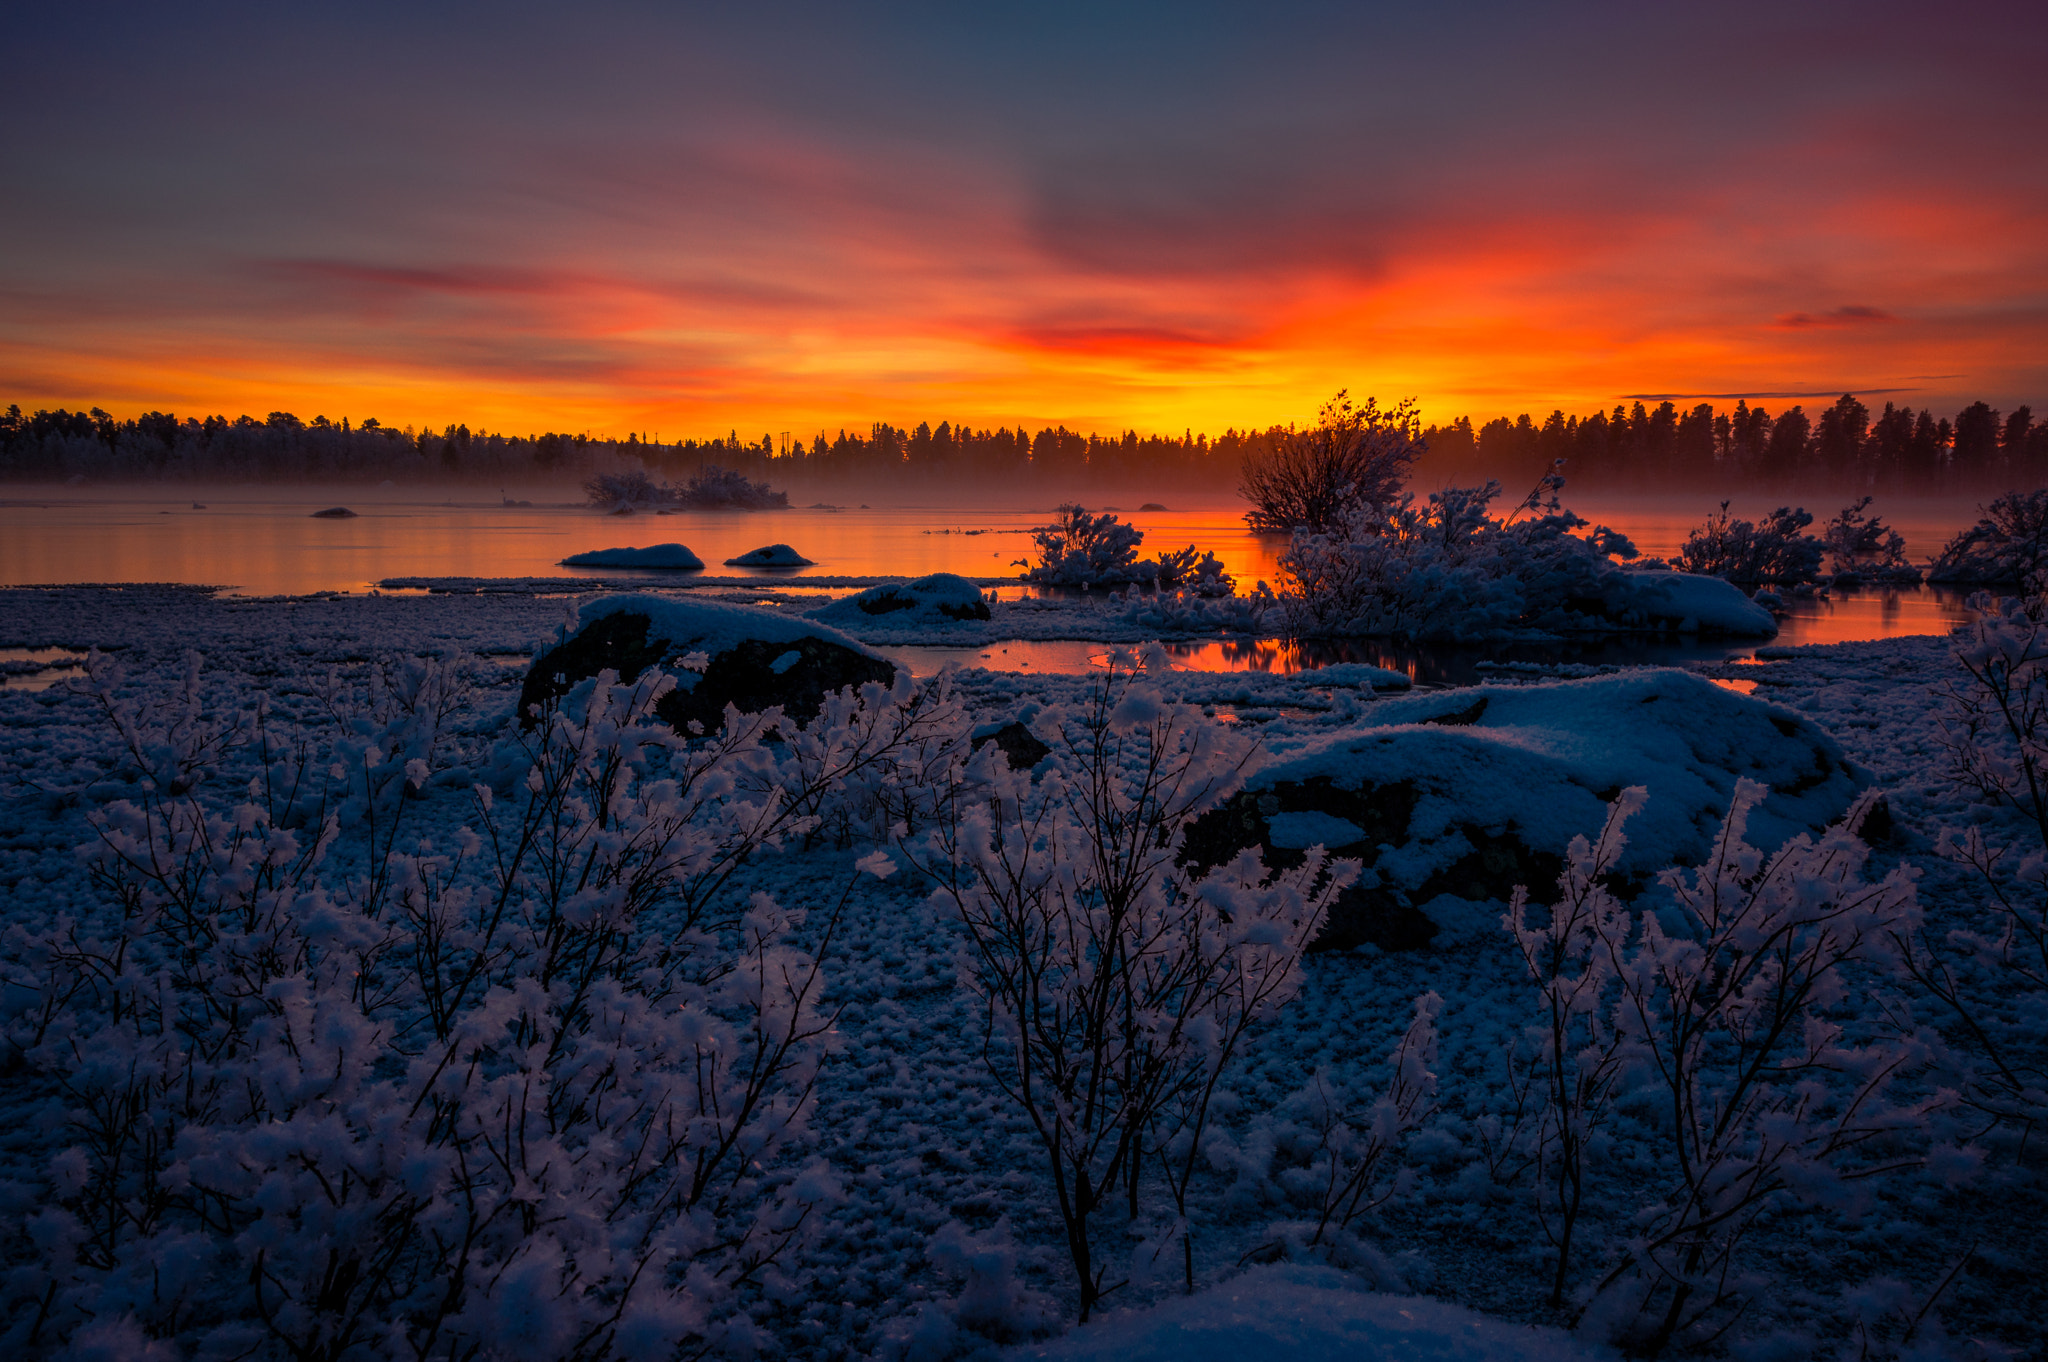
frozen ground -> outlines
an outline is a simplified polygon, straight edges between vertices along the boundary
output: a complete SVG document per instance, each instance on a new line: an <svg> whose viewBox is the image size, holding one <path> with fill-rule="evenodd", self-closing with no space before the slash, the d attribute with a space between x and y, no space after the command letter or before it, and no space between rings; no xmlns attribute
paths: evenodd
<svg viewBox="0 0 2048 1362"><path fill-rule="evenodd" d="M1117 1294L1113 1305L1167 1302L1019 1352L1050 1357L1571 1357L1578 1345L1523 1326L1560 1323L1544 1304L1546 1251L1526 1190L1489 1158L1490 1121L1507 1108L1501 1059L1527 1019L1519 962L1507 937L1478 935L1434 951L1311 957L1302 992L1229 1077L1228 1151L1196 1184L1191 1216L1200 1297L1176 1301L1172 1272ZM979 1033L976 1003L956 978L958 931L909 876L855 877L854 861L872 848L825 846L756 861L749 882L796 904L857 884L827 970L841 1039L820 1080L815 1145L845 1186L796 1285L754 1302L770 1355L828 1358L937 1356L938 1332L918 1332L963 1290L936 1243L955 1225L1007 1250L1024 1282L1071 1320L1072 1290L1036 1140L962 1039ZM218 710L244 711L263 690L281 716L315 724L384 657L436 652L470 665L473 696L455 720L456 740L481 753L509 727L525 656L555 636L573 602L514 593L227 601L185 588L0 590L0 648L120 648L133 695L166 693L189 647L204 652L203 684ZM1962 1260L1936 1311L1950 1336L2040 1357L2048 1297L2038 1266L2048 1258L2038 1151L1997 1130L1973 1180L1909 1174L1877 1185L1859 1216L1790 1209L1768 1224L1745 1260L1768 1286L1726 1343L1745 1358L1835 1355L1855 1322L1914 1308ZM1895 828L1878 861L1917 865L1930 932L1985 925L1976 884L1932 853L1942 827L2001 820L1945 780L1933 695L1954 673L1944 639L1909 638L1794 651L1760 664L1707 669L1815 720L1888 791ZM1372 1219L1369 1258L1355 1276L1293 1266L1237 1275L1295 1214L1275 1170L1282 1104L1318 1069L1371 1089L1420 992L1443 995L1440 1108L1407 1148L1414 1181ZM62 687L0 691L0 891L9 924L36 923L77 906L86 809L121 792L110 734L91 700ZM1180 673L1169 689L1286 749L1371 717L1373 668L1290 677ZM39 1205L55 1140L46 1091L19 1067L1 1075L0 1211L13 1225ZM1588 1243L1619 1243L1655 1176L1655 1112L1625 1105L1604 1148ZM1056 700L1086 683L970 670L957 683L992 719ZM448 839L469 808L454 790L430 790L411 816L418 834ZM1120 1254L1160 1231L1151 1207L1133 1225L1107 1220L1101 1241ZM1973 1133L1942 1125L1941 1140Z"/></svg>

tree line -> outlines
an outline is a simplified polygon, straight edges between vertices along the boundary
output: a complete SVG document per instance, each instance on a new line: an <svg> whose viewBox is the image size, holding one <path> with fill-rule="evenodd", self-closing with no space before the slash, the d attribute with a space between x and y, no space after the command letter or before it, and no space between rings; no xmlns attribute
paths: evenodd
<svg viewBox="0 0 2048 1362"><path fill-rule="evenodd" d="M1640 401L1580 418L1555 410L1539 424L1529 414L1490 421L1475 429L1466 417L1422 432L1429 452L1418 473L1467 482L1496 477L1511 489L1561 458L1574 488L1699 490L1738 485L1774 488L1821 487L1924 494L1963 493L2048 484L2048 424L2037 423L2027 404L2004 414L1978 400L1950 418L1886 402L1879 414L1849 393L1811 417L1797 404L1775 415L1740 400L1731 412L1702 403L1682 413L1670 400L1649 409Z"/></svg>
<svg viewBox="0 0 2048 1362"><path fill-rule="evenodd" d="M12 404L0 418L0 478L23 480L350 480L516 482L639 468L672 479L714 465L772 482L905 482L1039 486L1063 495L1089 487L1153 485L1165 491L1233 491L1247 460L1271 455L1295 428L1282 426L1176 436L1086 433L1064 427L872 424L864 431L818 432L808 443L787 433L660 441L635 432L622 439L585 433L506 434L457 425L413 427L295 415L183 417L154 410L123 421L100 409L23 412ZM1423 428L1414 481L1423 485L1499 480L1512 491L1553 468L1560 458L1574 490L1711 490L1736 486L1845 488L1919 494L1964 493L2048 484L2048 429L2024 404L2005 414L1979 400L1950 417L1887 402L1878 414L1850 393L1811 417L1798 404L1774 414L1739 400L1732 410L1637 402L1584 416L1502 417L1475 427L1468 417Z"/></svg>

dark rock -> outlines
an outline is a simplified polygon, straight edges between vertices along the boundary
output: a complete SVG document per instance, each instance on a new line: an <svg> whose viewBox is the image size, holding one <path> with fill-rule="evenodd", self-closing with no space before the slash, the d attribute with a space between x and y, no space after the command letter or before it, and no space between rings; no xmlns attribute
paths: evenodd
<svg viewBox="0 0 2048 1362"><path fill-rule="evenodd" d="M346 518L356 518L357 513L346 507L338 506L324 509L311 513L311 518L341 519Z"/></svg>
<svg viewBox="0 0 2048 1362"><path fill-rule="evenodd" d="M1003 753L1012 770L1033 769L1051 753L1051 747L1039 739L1021 722L1013 722L993 732L975 737L971 746L977 750L992 741Z"/></svg>
<svg viewBox="0 0 2048 1362"><path fill-rule="evenodd" d="M1361 835L1351 842L1326 848L1333 857L1353 858L1371 867L1383 846L1404 843L1418 797L1410 782L1348 790L1321 776L1305 782L1280 782L1268 787L1241 791L1225 804L1196 820L1185 838L1182 861L1200 871L1215 866L1249 847L1258 847L1268 868L1286 869L1303 863L1306 849L1275 844L1272 819L1282 814L1317 814L1358 827ZM1415 898L1390 886L1357 884L1342 891L1331 906L1322 928L1308 949L1311 953L1348 950L1367 943L1388 951L1420 948L1437 934L1436 924L1414 907Z"/></svg>
<svg viewBox="0 0 2048 1362"><path fill-rule="evenodd" d="M538 657L525 679L520 698L521 725L533 724L533 706L544 704L608 667L628 683L652 666L670 672L679 684L657 704L656 714L685 734L694 720L706 732L718 731L727 703L749 714L780 705L793 720L815 718L827 693L873 681L890 685L896 675L893 663L822 633L793 631L790 621L739 607L699 605L681 608L664 601L657 612L619 609L590 618L572 637ZM699 649L709 652L709 663L700 675L678 666L680 658ZM755 622L767 637L734 636Z"/></svg>
<svg viewBox="0 0 2048 1362"><path fill-rule="evenodd" d="M1446 726L1469 726L1475 724L1484 716L1488 703L1488 698L1482 695L1476 702L1461 708L1421 719L1417 722Z"/></svg>

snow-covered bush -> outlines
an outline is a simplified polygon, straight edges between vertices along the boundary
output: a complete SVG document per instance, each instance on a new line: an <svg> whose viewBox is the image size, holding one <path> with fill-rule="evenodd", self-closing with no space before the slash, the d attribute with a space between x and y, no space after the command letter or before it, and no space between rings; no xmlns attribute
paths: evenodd
<svg viewBox="0 0 2048 1362"><path fill-rule="evenodd" d="M1933 583L1990 586L2026 586L2034 590L2048 564L2048 487L2027 492L2011 491L1990 502L1977 524L1956 534L1934 559L1926 578Z"/></svg>
<svg viewBox="0 0 2048 1362"><path fill-rule="evenodd" d="M732 888L738 866L813 827L833 790L947 726L943 703L894 720L879 712L918 700L878 688L829 710L778 753L762 741L781 715L728 716L722 732L692 743L652 715L672 677L587 682L531 729L513 799L474 787L470 823L436 846L417 836L411 811L437 782L431 743L403 760L366 741L358 714L308 762L309 736L264 742L244 800L202 798L224 752L250 736L203 714L194 661L185 690L153 712L116 697L113 672L94 658L89 678L140 777L139 796L94 810L86 864L93 893L55 921L10 925L2 950L7 1048L20 1076L48 1092L58 1147L9 1239L25 1253L7 1280L7 1349L38 1357L119 1327L130 1353L158 1338L208 1356L654 1358L752 1336L743 1308L755 1293L786 1293L792 1255L837 1189L821 1165L800 1162L816 1073L833 1037L820 962L837 921ZM399 730L436 713L432 669L379 701ZM351 806L362 832L342 837Z"/></svg>
<svg viewBox="0 0 2048 1362"><path fill-rule="evenodd" d="M1596 627L1607 598L1626 593L1621 571L1609 557L1633 558L1636 551L1626 538L1599 526L1583 537L1573 533L1587 524L1568 510L1496 521L1487 512L1500 487L1491 481L1481 488L1445 488L1418 505L1410 494L1388 507L1355 509L1333 534L1298 530L1280 561L1282 601L1291 633L1313 637L1390 635L1417 638L1466 638L1519 631Z"/></svg>
<svg viewBox="0 0 2048 1362"><path fill-rule="evenodd" d="M1234 579L1213 552L1203 552L1198 559L1196 548L1192 544L1183 550L1160 554L1155 582L1160 589L1179 588L1201 597L1227 597L1233 594L1235 587Z"/></svg>
<svg viewBox="0 0 2048 1362"><path fill-rule="evenodd" d="M1239 492L1254 507L1244 518L1253 531L1338 533L1363 509L1392 503L1416 458L1423 452L1417 406L1411 398L1383 412L1371 396L1359 407L1342 390L1321 409L1316 426L1280 435L1269 450L1254 447L1245 455Z"/></svg>
<svg viewBox="0 0 2048 1362"><path fill-rule="evenodd" d="M1110 513L1091 514L1078 504L1061 504L1054 522L1032 530L1038 560L1017 560L1017 565L1026 567L1025 579L1041 584L1084 587L1152 582L1166 587L1186 582L1207 594L1228 594L1232 582L1212 553L1199 559L1192 545L1154 560L1140 560L1137 555L1144 533Z"/></svg>
<svg viewBox="0 0 2048 1362"><path fill-rule="evenodd" d="M1164 703L1155 689L1117 662L1084 705L1043 710L1034 726L1053 749L1042 776L1012 770L993 743L955 773L948 805L927 836L905 842L905 852L939 885L934 894L959 920L968 936L964 977L985 1001L982 1053L998 1087L1025 1110L1042 1143L1086 1320L1115 1281L1098 1251L1092 1219L1122 1191L1132 1221L1139 1216L1139 1183L1148 1153L1168 1168L1178 1199L1200 1154L1216 1082L1250 1027L1273 1014L1299 987L1300 959L1330 900L1356 873L1353 863L1327 864L1318 850L1297 867L1270 876L1253 849L1199 877L1179 862L1188 825L1238 789L1256 744L1191 707Z"/></svg>
<svg viewBox="0 0 2048 1362"><path fill-rule="evenodd" d="M1777 508L1759 522L1730 518L1729 503L1724 500L1717 515L1710 515L1702 528L1693 531L1679 553L1676 565L1686 572L1718 577L1746 585L1808 583L1816 578L1827 546L1818 538L1804 532L1814 519L1804 508Z"/></svg>
<svg viewBox="0 0 2048 1362"><path fill-rule="evenodd" d="M1843 509L1827 525L1822 540L1838 583L1853 578L1895 583L1918 583L1922 573L1905 560L1905 541L1897 531L1885 526L1880 517L1865 514L1873 498L1867 495Z"/></svg>
<svg viewBox="0 0 2048 1362"><path fill-rule="evenodd" d="M1768 860L1743 840L1747 816L1766 791L1746 779L1739 786L1708 862L1691 873L1668 869L1659 879L1672 898L1664 913L1639 912L1632 927L1598 931L1616 979L1615 1027L1661 1101L1670 1180L1663 1197L1635 1217L1633 1234L1594 1292L1586 1317L1591 1327L1652 1355L1674 1342L1714 1338L1754 1285L1740 1254L1749 1232L1778 1205L1792 1198L1839 1211L1855 1208L1863 1179L1922 1163L1905 1145L1951 1094L1895 1103L1894 1090L1927 1056L1914 1037L1880 1036L1856 1045L1832 1015L1870 986L1856 971L1904 971L1903 947L1920 921L1911 868L1900 867L1874 883L1863 877L1870 850L1854 833L1875 800L1871 794L1819 838L1797 837Z"/></svg>

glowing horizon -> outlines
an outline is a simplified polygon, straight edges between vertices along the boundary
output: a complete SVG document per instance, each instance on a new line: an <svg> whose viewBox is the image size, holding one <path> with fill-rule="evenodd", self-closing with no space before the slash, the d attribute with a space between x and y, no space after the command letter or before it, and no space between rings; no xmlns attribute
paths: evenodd
<svg viewBox="0 0 2048 1362"><path fill-rule="evenodd" d="M2039 16L1994 4L1904 44L1886 40L1911 9L1732 10L1713 20L1586 7L1542 23L1505 9L1470 27L1387 10L1338 21L1303 9L1261 22L1219 10L1175 26L1165 18L842 19L818 9L800 27L602 7L580 21L522 9L500 27L465 26L460 16L184 21L139 7L115 38L87 20L45 16L8 96L10 208L0 209L0 404L339 418L675 437L857 431L876 421L1208 433L1308 419L1334 390L1420 400L1426 421L1603 410L1638 398L1816 404L1846 391L1951 413L1970 400L2048 405L2048 183L2038 151L2045 119L2027 84L2048 51ZM1358 60L1378 54L1388 79L1344 82Z"/></svg>

